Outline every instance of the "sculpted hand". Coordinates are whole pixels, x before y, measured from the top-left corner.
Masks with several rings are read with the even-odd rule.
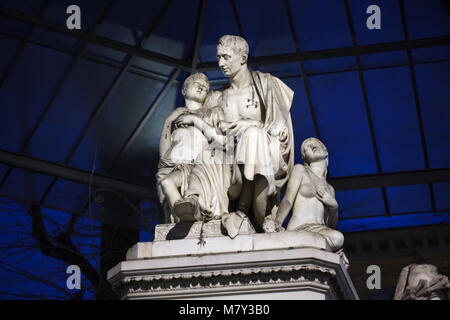
[[[263,229],[265,233],[281,232],[286,230],[279,224],[269,216],[267,216],[264,220],[263,225]]]
[[[332,208],[337,208],[338,206],[336,199],[333,196],[326,188],[318,188],[316,195],[316,198],[320,201],[325,205]]]
[[[287,129],[288,128],[283,128],[279,133],[278,138],[281,143],[285,143],[288,140],[289,136]]]
[[[191,125],[194,123],[195,119],[196,116],[192,115],[182,115],[178,117],[175,123],[176,127],[181,127]]]
[[[171,122],[175,120],[180,116],[188,112],[186,108],[177,108],[172,112],[166,120]]]
[[[261,127],[262,126],[262,122],[257,120],[240,120],[232,124],[227,128],[230,130],[231,130],[228,134],[232,136],[235,136],[242,131],[248,128],[253,126],[257,127]]]

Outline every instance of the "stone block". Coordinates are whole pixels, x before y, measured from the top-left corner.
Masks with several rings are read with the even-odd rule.
[[[221,248],[215,247],[216,251],[212,251],[207,254],[200,254],[153,257],[149,259],[140,259],[121,262],[108,272],[108,280],[122,299],[202,299],[253,300],[299,299],[313,300],[320,299],[324,300],[335,299],[359,299],[347,271],[339,255],[334,253],[314,248],[298,248],[238,251],[220,253]],[[237,239],[210,238],[211,242],[232,241],[240,243]],[[186,239],[181,241],[192,241],[195,239]],[[245,234],[245,238],[253,237]]]
[[[221,220],[212,220],[205,223],[201,221],[193,222],[185,222],[173,224],[160,224],[155,227],[155,237],[154,241],[174,240],[181,239],[188,239],[199,238],[201,233],[203,238],[218,237],[222,237],[227,235],[225,228],[221,224]],[[245,218],[241,226],[239,234],[242,235],[255,234],[255,231],[248,218]]]
[[[126,252],[126,259],[129,260],[139,259],[150,258],[152,257],[152,242],[138,242]]]
[[[266,233],[262,233],[253,235],[253,250],[265,250],[287,248],[292,248],[309,247],[324,250],[330,250],[329,246],[325,238],[318,234],[306,231],[286,231],[284,232]]]
[[[251,235],[239,235],[233,239],[225,236],[219,237],[213,237],[205,239],[203,246],[198,238],[193,238],[178,240],[154,241],[152,247],[152,257],[174,256],[185,255],[205,254],[216,253],[233,252],[250,251],[253,247],[253,240]]]

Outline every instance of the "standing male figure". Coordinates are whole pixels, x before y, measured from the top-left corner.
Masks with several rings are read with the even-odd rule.
[[[272,208],[279,204],[279,191],[286,182],[293,165],[294,153],[293,133],[290,112],[293,96],[293,91],[277,78],[265,73],[248,70],[247,63],[249,49],[246,40],[238,36],[224,35],[219,41],[217,47],[217,57],[220,69],[229,80],[228,85],[222,89],[212,92],[208,102],[208,107],[220,107],[223,111],[224,119],[217,124],[222,132],[226,132],[228,139],[233,136],[235,140],[234,158],[233,156],[231,186],[243,184],[238,200],[236,211],[241,218],[245,214],[249,214],[252,207],[257,229],[261,229],[265,216],[273,212]],[[184,205],[182,200],[179,205]]]

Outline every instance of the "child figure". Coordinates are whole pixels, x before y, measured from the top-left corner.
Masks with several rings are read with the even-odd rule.
[[[199,156],[203,150],[207,149],[209,145],[209,141],[212,140],[221,145],[225,144],[225,136],[218,134],[214,128],[202,120],[206,114],[204,103],[209,91],[209,84],[208,79],[203,73],[197,73],[188,77],[185,81],[183,85],[182,93],[185,99],[185,107],[180,107],[174,110],[165,121],[160,142],[160,159],[156,176],[157,182],[157,190],[160,202],[166,215],[172,223],[177,222],[177,218],[173,212],[174,203],[181,198],[181,195],[187,186],[190,173],[194,164],[202,160]],[[183,115],[191,115],[199,118],[203,125],[200,129],[198,126],[191,125],[179,124],[178,118]],[[198,219],[193,218],[181,219],[194,221]]]

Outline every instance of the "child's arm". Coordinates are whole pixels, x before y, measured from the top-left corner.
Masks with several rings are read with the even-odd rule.
[[[164,156],[167,151],[171,146],[171,129],[173,121],[175,121],[178,117],[186,112],[186,108],[182,107],[175,109],[166,119],[164,123],[160,140],[160,144],[159,148],[160,154],[160,158]]]
[[[188,125],[192,124],[197,128],[202,131],[204,135],[208,140],[209,141],[213,140],[222,145],[226,144],[226,137],[217,133],[216,130],[201,118],[199,116],[193,115],[181,115],[177,120],[177,125]]]

